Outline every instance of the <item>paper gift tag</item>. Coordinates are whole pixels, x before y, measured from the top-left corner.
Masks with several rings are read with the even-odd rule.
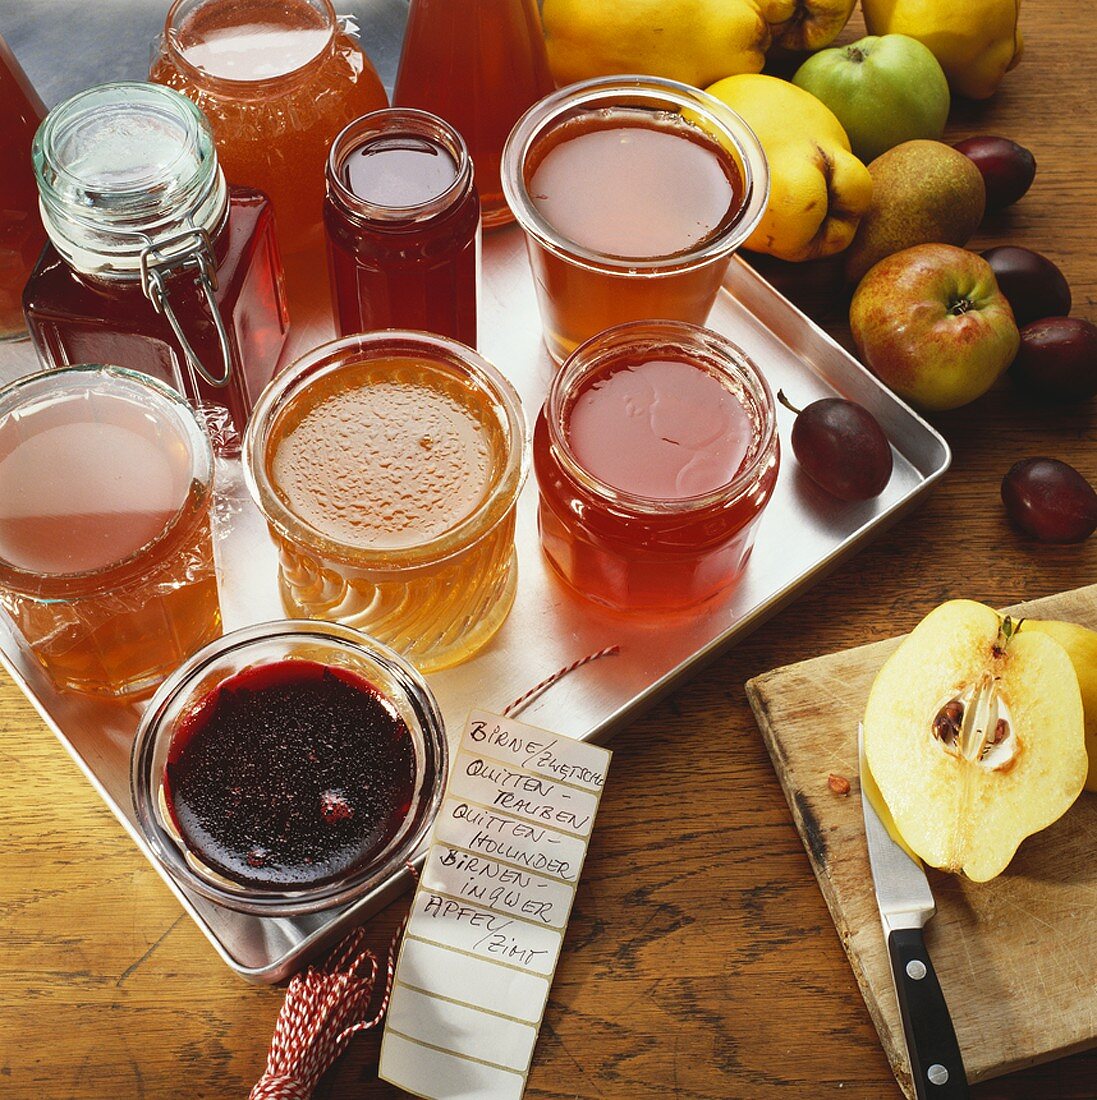
[[[523,1090],[610,760],[610,751],[485,712],[472,712],[451,765],[448,784],[411,911],[397,966],[381,1049],[379,1077],[411,1093],[432,1100],[519,1100]]]

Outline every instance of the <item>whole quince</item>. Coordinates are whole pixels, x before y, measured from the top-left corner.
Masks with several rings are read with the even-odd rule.
[[[742,116],[761,141],[770,167],[770,196],[760,224],[744,244],[746,248],[795,262],[833,255],[847,247],[872,199],[872,179],[865,165],[852,154],[847,136],[834,114],[814,96],[788,82],[767,75],[745,74],[729,76],[706,89]]]
[[[954,92],[976,99],[984,99],[993,95],[1005,73],[1019,62],[1023,45],[1018,23],[1020,0],[903,0],[863,0],[862,8],[869,35],[904,34],[919,40],[932,51],[941,65]]]
[[[829,45],[846,26],[857,0],[765,0],[763,11],[772,28],[775,45],[794,51],[814,51]]]
[[[772,31],[757,0],[626,0],[544,0],[542,15],[549,61],[554,78],[561,85],[599,76],[627,73],[642,73],[680,81],[700,87],[730,73],[753,73],[762,70]]]

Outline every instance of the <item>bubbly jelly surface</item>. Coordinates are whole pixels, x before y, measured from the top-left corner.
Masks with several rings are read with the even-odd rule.
[[[410,812],[416,781],[415,751],[410,731],[391,703],[372,684],[349,669],[294,659],[250,667],[225,680],[188,713],[174,732],[164,778],[165,797],[173,821],[189,851],[208,868],[239,884],[261,888],[305,889],[338,880],[365,867],[389,844]]]

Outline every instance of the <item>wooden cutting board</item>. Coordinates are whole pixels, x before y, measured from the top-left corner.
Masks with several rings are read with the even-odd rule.
[[[928,869],[938,912],[927,927],[927,943],[951,1011],[969,1080],[974,1082],[1097,1045],[1097,794],[1084,792],[1067,814],[1048,829],[1025,840],[1006,872],[985,885]],[[897,638],[777,669],[749,681],[745,687],[811,863],[873,1020],[903,1091],[913,1097],[909,1067],[868,863],[857,775],[857,728],[874,675],[901,640]],[[1011,612],[1076,622],[1097,630],[1097,584],[1010,608]],[[827,786],[830,772],[850,778],[851,794],[841,797]]]

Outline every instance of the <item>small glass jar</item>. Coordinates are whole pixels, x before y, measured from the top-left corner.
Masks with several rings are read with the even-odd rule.
[[[709,313],[733,253],[747,239],[764,212],[768,195],[768,169],[762,146],[744,121],[716,98],[682,83],[646,76],[614,76],[564,87],[531,107],[510,133],[503,155],[503,186],[508,202],[525,234],[548,349],[558,363],[589,337],[615,324],[657,317],[702,324]]]
[[[390,328],[422,330],[453,338],[473,347],[476,343],[480,229],[480,208],[470,159],[460,134],[441,119],[419,110],[387,109],[355,120],[336,137],[328,159],[325,210],[329,267],[340,335]]]
[[[375,888],[400,869],[422,843],[439,809],[445,784],[448,752],[443,720],[435,698],[422,677],[393,651],[355,630],[341,625],[277,620],[234,631],[194,654],[161,685],[142,716],[131,755],[131,791],[139,828],[157,860],[181,886],[230,909],[265,916],[295,916],[343,905]],[[336,753],[323,739],[334,734],[323,725],[331,710],[322,705],[297,708],[288,747],[252,745],[247,710],[265,690],[276,690],[300,675],[315,684],[326,685],[345,690],[348,683],[375,697],[380,712],[410,745],[410,773],[395,781],[370,754]],[[231,825],[232,814],[263,818],[273,802],[273,813],[289,815],[276,824],[259,819],[258,830],[280,832],[287,838],[282,853],[248,852],[244,866],[263,872],[262,881],[239,881],[213,866],[228,846],[254,844],[255,836],[238,834]],[[221,735],[238,738],[219,756],[215,746],[189,766],[189,791],[175,772],[191,739],[215,718],[219,702],[238,685],[249,684],[231,704],[240,709],[222,719]],[[399,811],[386,830],[332,838],[332,834],[366,812],[371,785],[383,804]],[[205,833],[184,813],[195,804],[212,819],[213,829]],[[318,773],[326,781],[315,806],[310,805]],[[293,856],[299,857],[311,880],[303,886]],[[399,782],[399,790],[388,800],[385,783]],[[331,868],[316,865],[325,853],[333,859]],[[240,800],[254,804],[241,810]]]
[[[174,0],[167,13],[164,31],[151,67],[150,79],[176,89],[195,101],[210,121],[222,166],[230,183],[259,189],[270,198],[276,214],[276,231],[285,269],[289,305],[296,329],[324,327],[320,340],[330,336],[331,303],[326,282],[323,231],[324,171],[330,145],[340,130],[355,118],[388,106],[388,99],[376,71],[354,35],[352,21],[339,19],[330,0]]]
[[[740,349],[716,332],[680,322],[654,321],[624,324],[596,336],[576,350],[555,377],[534,432],[534,462],[539,488],[539,525],[544,553],[561,577],[588,599],[622,610],[674,610],[687,608],[726,590],[740,576],[754,542],[758,521],[774,490],[779,466],[779,444],[773,399],[765,379]]]
[[[259,192],[226,187],[206,120],[190,101],[178,93],[151,83],[105,84],[76,95],[52,110],[34,138],[34,157],[43,217],[50,240],[24,292],[27,321],[40,358],[50,366],[100,361],[143,372],[172,385],[194,405],[224,405],[241,434],[257,393],[271,379],[288,327],[270,203]]]
[[[34,134],[47,110],[7,45],[0,37],[0,340],[27,338],[22,305],[23,290],[46,239],[38,209],[38,196],[31,159],[31,147]]]
[[[473,158],[486,227],[510,223],[514,217],[504,196],[500,178],[502,153],[507,135],[524,111],[555,88],[548,62],[537,0],[412,0],[393,98],[395,106],[420,108],[444,118],[462,134]]]
[[[267,520],[279,550],[281,599],[290,617],[335,620],[363,629],[400,652],[425,673],[458,664],[486,645],[505,620],[516,596],[517,562],[514,544],[516,502],[529,466],[526,430],[519,395],[501,373],[478,354],[458,342],[420,332],[389,330],[331,341],[282,371],[261,396],[244,443],[245,473],[251,495]]]
[[[179,662],[221,632],[221,622],[210,526],[213,459],[209,439],[190,408],[177,393],[144,375],[109,367],[82,366],[30,375],[0,390],[0,599],[33,655],[59,687],[107,696],[132,697],[147,693]]]

